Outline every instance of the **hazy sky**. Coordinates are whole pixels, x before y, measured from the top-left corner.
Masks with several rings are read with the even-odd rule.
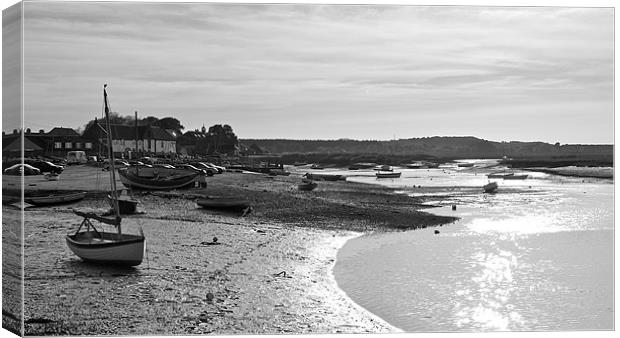
[[[26,3],[24,16],[25,126],[34,129],[62,126],[78,128],[101,112],[103,83],[108,83],[112,110],[128,116],[137,110],[141,116],[176,116],[188,130],[220,123],[229,123],[240,138],[352,139],[384,139],[447,135],[470,135],[496,141],[513,140],[571,143],[613,143],[613,8],[361,6],[122,3]]]

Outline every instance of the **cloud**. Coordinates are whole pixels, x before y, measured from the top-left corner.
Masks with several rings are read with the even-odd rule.
[[[99,108],[100,85],[108,81],[116,109],[128,112],[138,109],[146,115],[174,113],[190,128],[227,121],[251,137],[283,137],[289,134],[304,138],[372,138],[363,127],[358,131],[342,130],[347,120],[369,121],[368,127],[388,136],[391,129],[420,125],[417,121],[428,121],[427,130],[454,130],[467,125],[462,134],[485,136],[489,129],[501,127],[463,121],[482,112],[499,111],[513,119],[517,130],[536,126],[520,125],[517,118],[524,101],[555,117],[557,111],[579,106],[594,119],[612,123],[613,10],[604,8],[364,6],[336,5],[246,5],[232,4],[27,2],[25,16],[25,69],[26,107],[30,120],[46,121],[51,128],[58,120],[74,123]],[[576,142],[611,142],[613,130],[597,130],[599,125],[577,127],[554,119],[558,129],[572,130]],[[321,128],[309,128],[299,124],[299,119],[310,116]],[[399,121],[398,126],[378,122],[376,116],[386,116]],[[424,113],[452,117],[440,121]],[[262,116],[271,123],[256,129]],[[451,124],[454,128],[438,128],[436,123]],[[540,129],[541,139],[550,131]],[[411,127],[411,138],[418,132]]]

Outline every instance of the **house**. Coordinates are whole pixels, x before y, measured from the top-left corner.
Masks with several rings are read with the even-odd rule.
[[[203,126],[203,131],[188,131],[181,135],[177,139],[177,153],[181,155],[189,155],[193,156],[198,155],[206,155],[208,150],[208,145],[209,135],[205,132]]]
[[[68,151],[80,150],[92,155],[94,151],[94,147],[92,142],[83,138],[81,135],[71,128],[57,127],[46,133],[43,129],[33,133],[29,127],[23,133],[23,138],[24,152],[25,156],[50,156],[65,157]],[[7,134],[3,133],[3,157],[15,155],[16,151],[12,148],[16,146],[21,146],[22,131],[14,130],[12,134]]]
[[[113,152],[117,155],[125,155],[129,157],[133,157],[151,155],[165,155],[176,154],[176,138],[166,130],[159,127],[147,125],[135,126],[113,124],[110,127],[111,131]],[[107,153],[107,138],[103,121],[98,121],[96,118],[94,123],[87,127],[82,136],[82,137],[91,141],[96,146],[98,153],[103,154]]]

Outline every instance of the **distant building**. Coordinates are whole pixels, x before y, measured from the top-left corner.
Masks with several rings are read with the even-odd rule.
[[[140,126],[116,125],[111,125],[112,146],[113,152],[117,155],[131,155],[133,157],[151,155],[164,155],[177,154],[176,138],[171,133],[159,127],[146,125]],[[107,138],[103,122],[95,119],[95,122],[86,128],[82,136],[95,144],[98,152],[102,154],[107,154]]]
[[[208,139],[209,135],[205,132],[204,127],[202,131],[195,130],[186,132],[177,138],[177,154],[188,156],[187,155],[193,156],[198,155],[206,155],[208,150]]]
[[[94,147],[93,142],[85,139],[72,128],[56,127],[46,133],[43,129],[33,133],[28,127],[23,134],[24,156],[48,156],[65,157],[68,151],[80,150],[84,151],[88,154],[94,153]],[[14,130],[12,134],[3,134],[3,158],[10,157],[21,156],[17,147],[22,145],[21,140],[22,132]]]

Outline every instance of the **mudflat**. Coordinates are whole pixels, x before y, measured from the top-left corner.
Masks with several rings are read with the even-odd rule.
[[[81,166],[68,168],[59,182],[28,183],[27,189],[49,189],[48,185],[57,183],[60,190],[82,189],[92,193],[85,199],[72,205],[39,208],[27,207],[25,211],[25,329],[27,335],[69,334],[78,335],[200,334],[205,333],[222,334],[376,332],[392,332],[396,329],[353,303],[337,286],[331,274],[337,251],[348,239],[369,231],[388,231],[419,228],[450,223],[454,218],[433,215],[419,210],[424,199],[395,194],[391,189],[342,181],[320,182],[318,188],[311,192],[297,190],[298,176],[269,176],[260,174],[229,172],[209,178],[207,189],[191,189],[168,192],[130,192],[139,202],[139,214],[123,218],[123,230],[132,233],[143,232],[147,239],[145,259],[139,267],[128,269],[111,268],[84,263],[66,247],[64,236],[77,228],[80,220],[70,209],[105,212],[109,206],[102,196],[106,189],[92,185],[100,169]],[[252,212],[246,214],[212,211],[198,207],[194,200],[201,195],[220,196],[243,196],[252,202]],[[10,206],[2,206],[5,212],[15,210]]]

